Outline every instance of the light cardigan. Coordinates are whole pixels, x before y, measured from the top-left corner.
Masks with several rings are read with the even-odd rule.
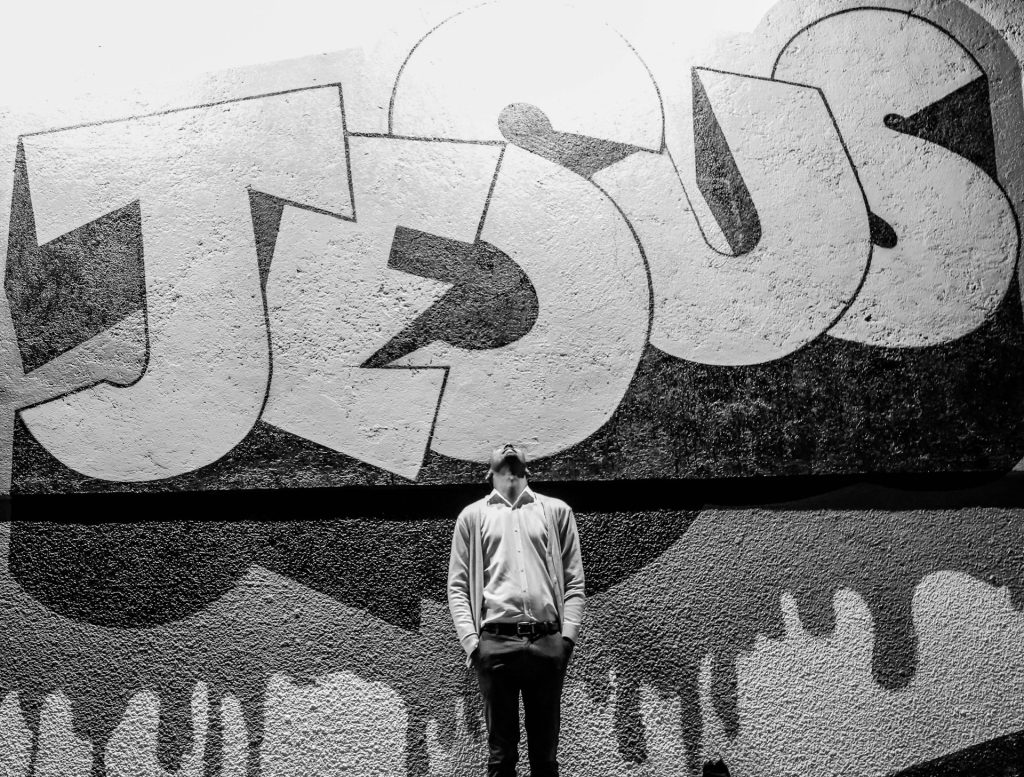
[[[458,637],[468,657],[476,650],[481,625],[484,583],[484,562],[482,546],[482,517],[488,501],[487,496],[465,507],[458,517],[453,535],[448,574],[448,603]],[[564,501],[532,493],[541,508],[548,526],[547,569],[555,583],[556,603],[563,636],[575,642],[579,631],[585,600],[585,582],[576,523],[572,510]]]

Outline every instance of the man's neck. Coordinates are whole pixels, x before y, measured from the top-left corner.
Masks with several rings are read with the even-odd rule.
[[[511,504],[514,505],[520,497],[527,489],[528,485],[524,483],[521,488],[512,487],[502,490],[495,489],[499,494]]]

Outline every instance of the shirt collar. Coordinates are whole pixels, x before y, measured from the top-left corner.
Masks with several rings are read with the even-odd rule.
[[[508,507],[513,508],[535,502],[536,498],[534,493],[527,485],[514,503],[509,502],[504,496],[495,489],[492,491],[487,500],[487,504],[503,504]]]

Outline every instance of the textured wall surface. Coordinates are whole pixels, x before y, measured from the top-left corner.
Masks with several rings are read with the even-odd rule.
[[[444,575],[456,511],[483,492],[481,460],[501,441],[526,445],[537,487],[576,507],[590,599],[564,694],[563,773],[572,777],[696,774],[720,757],[735,776],[1024,774],[1024,327],[1018,266],[1024,198],[1024,9],[1014,0],[780,0],[753,32],[681,44],[668,24],[601,19],[571,7],[530,0],[484,4],[366,48],[265,65],[40,112],[8,110],[0,122],[0,244],[7,244],[0,323],[0,561],[0,776],[467,775],[483,773],[482,709],[445,608]]]

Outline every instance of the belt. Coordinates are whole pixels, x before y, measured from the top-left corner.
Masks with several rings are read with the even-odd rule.
[[[547,622],[488,623],[482,626],[483,630],[489,633],[506,636],[539,637],[559,632],[560,626],[556,620]]]

